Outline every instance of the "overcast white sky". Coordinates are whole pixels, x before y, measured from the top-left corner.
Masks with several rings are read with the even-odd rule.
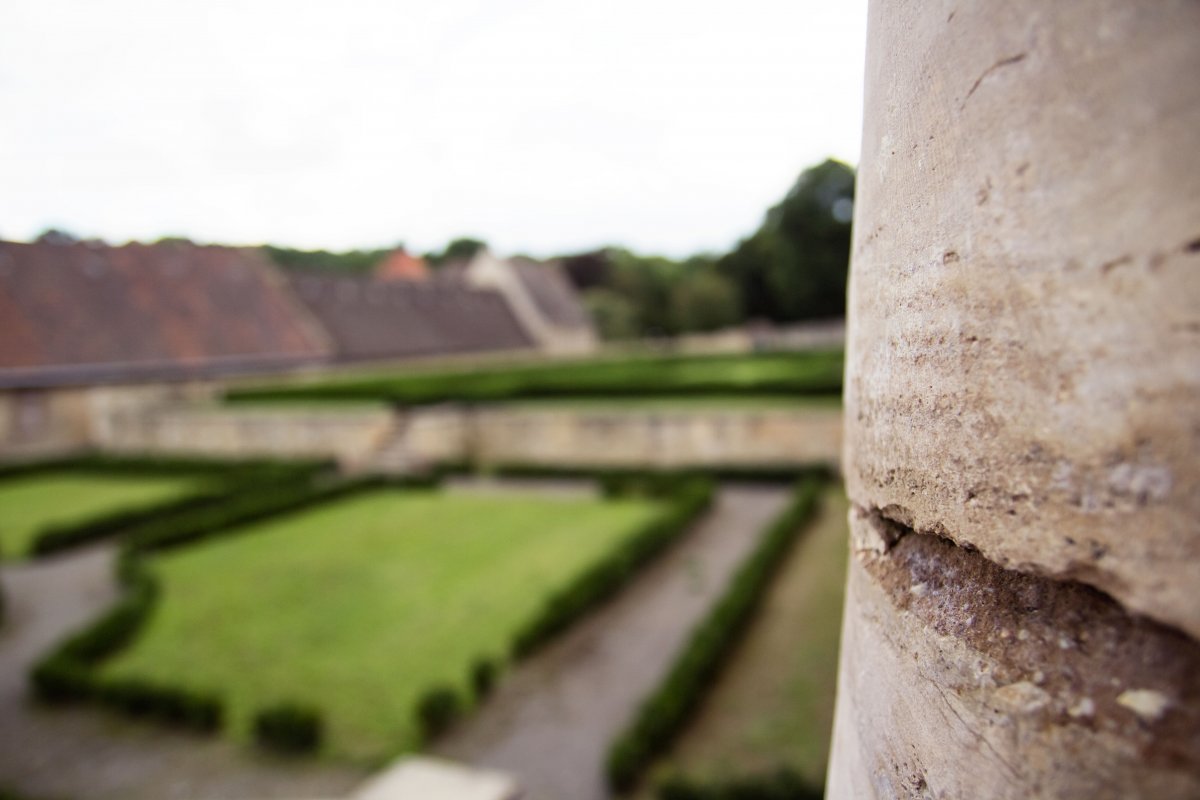
[[[462,234],[485,238],[499,251],[544,255],[608,244],[677,255],[726,247],[753,229],[803,168],[830,155],[855,164],[859,149],[866,0],[604,0],[236,0],[5,0],[0,37],[0,239],[28,239],[49,225],[116,242],[178,233],[203,241],[343,248],[405,243],[421,252]]]

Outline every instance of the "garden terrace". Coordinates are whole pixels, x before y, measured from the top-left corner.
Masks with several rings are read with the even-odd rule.
[[[603,597],[605,581],[622,578],[636,562],[629,554],[647,556],[669,536],[663,525],[690,521],[674,500],[545,498],[455,495],[375,486],[295,513],[224,531],[223,538],[139,560],[158,587],[158,604],[131,645],[98,667],[100,683],[178,684],[196,695],[222,698],[225,725],[236,739],[249,739],[254,715],[263,708],[294,702],[313,707],[323,715],[328,755],[372,763],[420,744],[423,736],[414,710],[431,689],[446,687],[466,705],[477,663],[502,663],[514,647],[529,648],[529,638],[552,634],[569,620],[553,619],[546,610],[575,604],[578,614]]]
[[[411,405],[452,401],[479,402],[540,398],[596,398],[725,395],[734,394],[835,396],[841,391],[842,357],[840,350],[754,354],[687,356],[628,356],[534,364],[500,365],[470,369],[416,370],[324,378],[302,383],[249,386],[229,391],[227,399],[234,402],[265,401],[348,401],[385,400],[396,404]]]

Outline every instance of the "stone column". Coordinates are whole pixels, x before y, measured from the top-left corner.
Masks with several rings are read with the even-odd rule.
[[[847,348],[845,473],[852,510],[852,549],[829,792],[831,798],[1197,798],[1200,789],[1200,3],[1181,0],[930,2],[871,0],[863,149],[858,179]]]

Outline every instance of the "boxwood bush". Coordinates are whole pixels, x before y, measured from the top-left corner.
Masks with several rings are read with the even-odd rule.
[[[720,599],[694,630],[665,678],[643,703],[630,727],[615,740],[609,751],[606,767],[609,784],[616,792],[631,789],[647,766],[671,744],[703,696],[749,621],[773,574],[815,509],[823,482],[812,476],[799,484],[785,509],[770,523],[759,544],[741,565]]]
[[[672,776],[660,783],[656,792],[658,800],[823,800],[825,787],[808,784],[795,770],[784,768],[771,773],[712,782],[699,782],[679,776]]]
[[[452,686],[436,686],[426,691],[417,703],[416,712],[419,729],[426,741],[432,740],[449,728],[462,713],[464,705],[458,692]]]
[[[260,710],[254,717],[254,732],[256,742],[264,748],[287,754],[302,754],[315,752],[319,748],[323,738],[324,726],[322,716],[316,709],[301,704],[285,703]]]
[[[496,662],[488,658],[479,658],[472,664],[471,673],[471,682],[475,697],[478,702],[489,696],[495,683],[498,670]]]

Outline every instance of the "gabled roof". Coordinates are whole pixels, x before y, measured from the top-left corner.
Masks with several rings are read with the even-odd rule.
[[[0,386],[45,385],[176,378],[245,371],[264,371],[326,359],[329,352],[322,335],[290,295],[287,287],[257,251],[179,243],[114,247],[89,244],[25,244],[0,242]]]
[[[571,328],[588,328],[591,324],[590,319],[580,300],[579,295],[565,274],[559,262],[540,262],[520,256],[508,259],[522,284],[543,316],[554,325]]]
[[[430,282],[380,281],[374,279],[297,273],[289,278],[298,296],[329,334],[339,361],[352,361],[529,348],[534,344],[520,326],[503,297],[496,292]]]

